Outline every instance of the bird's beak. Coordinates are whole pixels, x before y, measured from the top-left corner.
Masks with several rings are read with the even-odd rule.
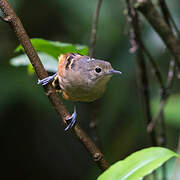
[[[116,74],[121,74],[122,72],[112,69],[113,70],[110,70],[107,74],[107,75]]]

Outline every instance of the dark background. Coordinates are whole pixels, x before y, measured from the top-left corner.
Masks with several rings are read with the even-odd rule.
[[[72,180],[96,179],[100,172],[98,168],[92,161],[88,153],[71,132],[64,132],[64,127],[61,122],[55,111],[51,106],[41,86],[37,86],[37,77],[28,75],[25,67],[14,68],[9,64],[9,60],[16,55],[13,52],[18,44],[17,40],[9,25],[1,21],[0,24],[0,140],[1,144],[0,151],[0,179],[38,180],[42,179],[47,180],[65,179]],[[98,116],[99,116],[97,132],[99,139],[97,143],[103,152],[108,162],[113,163],[124,158],[133,152],[148,146],[147,139],[146,130],[140,98],[137,87],[136,74],[136,66],[135,55],[128,53],[131,47],[126,31],[126,19],[124,13],[124,1],[115,0],[111,1],[103,0],[99,21],[96,49],[94,57],[110,61],[115,69],[122,71],[122,76],[116,76],[112,78],[103,97],[99,102]],[[35,1],[11,0],[10,3],[17,13],[30,37],[33,38],[37,37],[46,39],[72,43],[89,45],[93,15],[96,5],[96,0],[87,1],[81,0],[57,0],[47,1],[43,0]],[[165,79],[166,77],[170,57],[162,42],[157,35],[146,22],[142,26],[144,40],[160,67]],[[179,127],[180,127],[180,115],[177,111],[176,115],[167,116],[166,120],[167,130],[167,147],[176,151]],[[77,103],[78,121],[83,129],[94,139],[94,133],[90,127],[90,117],[87,103]],[[152,103],[159,100],[159,87],[149,67],[150,89]],[[177,0],[167,2],[177,24],[179,27],[180,11],[180,2]],[[180,100],[179,89],[179,80],[174,81],[173,96],[177,104]],[[73,111],[73,107],[72,103],[63,100],[71,113]],[[155,109],[154,105],[151,109]]]

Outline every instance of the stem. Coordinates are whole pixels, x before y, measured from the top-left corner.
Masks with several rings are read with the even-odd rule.
[[[102,0],[98,0],[98,2],[96,8],[96,9],[93,20],[93,24],[91,34],[91,38],[90,53],[90,57],[93,57],[94,53],[95,46],[96,42],[97,29],[98,21],[100,11],[101,3],[102,5]]]
[[[98,115],[99,109],[100,101],[94,101],[96,102],[89,103],[88,106],[89,111],[91,115],[90,118],[90,125],[89,125],[92,131],[94,141],[99,145],[101,144],[99,138],[100,140],[98,133],[97,134]],[[97,31],[98,22],[100,13],[101,3],[102,5],[102,0],[98,0],[94,14],[92,27],[90,41],[91,42],[90,47],[90,54],[89,52],[90,57],[93,57],[94,55],[95,47],[96,43]]]
[[[171,88],[173,81],[174,75],[175,63],[172,59],[170,62],[168,75],[166,85],[166,94],[164,94],[161,98],[159,109],[157,113],[149,124],[147,128],[148,131],[150,132],[154,129],[156,121],[157,121],[162,114],[166,103],[169,96],[170,96],[170,92],[169,92]],[[162,140],[160,144],[159,142],[159,145],[164,144],[164,139],[162,143]],[[161,137],[160,139],[162,139]]]
[[[162,75],[160,71],[158,66],[152,56],[147,49],[143,43],[141,41],[141,47],[142,47],[144,51],[147,56],[147,57],[149,60],[152,67],[154,73],[161,88],[162,91],[165,87],[163,80]]]
[[[10,25],[19,41],[22,45],[29,59],[32,64],[39,79],[42,79],[48,76],[48,74],[44,68],[37,54],[37,53],[32,45],[28,36],[20,20],[15,13],[6,0],[0,0],[0,7],[5,16],[8,17],[8,21],[7,21]],[[108,163],[104,159],[103,155],[97,147],[88,136],[79,126],[80,125],[76,124],[73,129],[74,134],[75,134],[80,141],[86,148],[87,150],[91,155],[93,159],[97,164],[102,171],[103,171],[109,167]],[[48,85],[44,87],[44,89],[52,105],[55,109],[60,117],[62,118],[64,123],[65,123],[65,119],[70,115],[66,108],[59,98],[58,94],[55,91],[55,90],[50,83]]]

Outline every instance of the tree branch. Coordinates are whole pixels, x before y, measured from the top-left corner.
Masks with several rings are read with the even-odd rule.
[[[165,1],[166,0],[158,0],[158,3],[160,7],[165,20],[168,25],[171,26],[170,22],[171,24],[172,22],[172,26],[173,26],[175,31],[179,38],[180,38],[180,32],[173,18],[172,17],[172,16]]]
[[[98,121],[98,114],[100,105],[100,101],[96,101],[88,104],[89,113],[91,114],[90,119],[90,123],[91,133],[92,131],[94,141],[100,146],[100,139],[97,131]],[[97,31],[98,22],[102,0],[96,0],[98,1],[96,7],[96,9],[94,13],[92,27],[90,41],[90,54],[89,52],[90,57],[93,57],[94,55],[95,47],[96,43]]]
[[[173,80],[174,74],[174,60],[171,60],[170,62],[168,75],[166,85],[165,87],[161,88],[161,97],[160,104],[158,112],[153,118],[152,120],[147,127],[147,131],[149,132],[153,130],[151,129],[155,129],[157,133],[157,142],[158,146],[166,146],[166,126],[164,120],[164,108],[166,104],[168,98],[170,94],[169,93]],[[173,25],[177,35],[180,37],[179,34],[179,32],[175,23],[170,13],[167,5],[165,1],[166,0],[158,0],[158,3],[163,16],[164,21],[168,24],[167,25],[170,29],[173,32],[172,26]],[[164,180],[166,178],[167,168],[166,170],[166,165],[163,165],[162,168],[162,176]],[[171,27],[171,23],[172,23],[172,25]],[[156,123],[156,127],[155,125]]]
[[[96,9],[93,20],[93,24],[91,34],[91,38],[90,53],[90,57],[93,57],[94,53],[94,52],[96,41],[97,28],[99,15],[100,9],[102,2],[102,0],[98,0],[98,2],[96,8]]]
[[[148,131],[152,131],[152,130],[155,126],[156,121],[160,118],[160,122],[164,127],[165,125],[163,121],[165,120],[162,119],[163,115],[163,111],[167,100],[170,94],[170,90],[172,85],[174,75],[175,65],[174,60],[171,60],[170,62],[168,74],[167,79],[166,85],[162,90],[160,105],[159,109],[157,113],[154,117],[151,122],[148,126],[147,129]],[[170,22],[170,21],[172,22],[173,21],[174,22],[172,17],[167,6],[165,1],[163,0],[158,0],[159,5],[163,15],[164,20],[167,24],[171,30],[172,32],[172,28]],[[158,139],[161,139],[159,145],[161,145],[165,144],[166,138],[161,136],[162,134],[166,134],[164,133],[160,133],[160,138]],[[162,126],[161,128],[163,132],[164,130],[165,132],[165,127],[163,131]],[[160,129],[159,130],[160,132]]]
[[[128,14],[128,18],[127,18],[131,26],[131,29],[129,30],[130,34],[130,41],[132,45],[131,51],[133,49],[134,52],[136,52],[136,59],[138,67],[138,78],[140,85],[140,91],[142,94],[143,107],[145,112],[146,124],[149,124],[151,120],[151,115],[149,95],[149,87],[147,73],[145,61],[144,57],[143,48],[141,47],[142,43],[140,33],[139,22],[138,15],[133,6],[131,5],[130,0],[126,0],[127,10]],[[154,131],[149,133],[149,137],[152,145],[156,146],[156,140],[155,133]]]
[[[169,19],[170,21],[170,16],[171,16],[168,8],[164,0],[158,0],[158,3],[159,5],[164,18],[164,19],[168,25],[169,26],[170,26],[170,22]]]
[[[12,28],[16,36],[22,45],[34,68],[37,75],[39,79],[42,79],[48,76],[48,74],[44,68],[34,48],[31,43],[29,38],[20,20],[15,13],[6,0],[0,0],[0,7],[5,16],[8,17],[6,22],[8,22]],[[86,148],[91,155],[94,161],[98,164],[99,168],[103,171],[109,167],[108,163],[105,160],[102,153],[100,151],[84,131],[80,128],[78,124],[76,124],[73,129],[74,134],[75,134],[80,141]],[[58,94],[55,91],[55,90],[50,83],[48,85],[44,87],[46,93],[51,103],[57,112],[59,116],[63,119],[63,122],[66,123],[65,119],[70,116],[70,115],[66,108],[59,98]]]
[[[175,37],[172,31],[168,25],[160,14],[155,7],[151,1],[152,0],[137,0],[137,2],[135,6],[135,8],[141,12],[146,18],[155,30],[159,35],[173,56],[178,67],[180,70],[180,44],[179,40]]]

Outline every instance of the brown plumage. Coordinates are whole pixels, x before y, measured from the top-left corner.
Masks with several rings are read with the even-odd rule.
[[[62,92],[62,96],[67,100],[73,101],[77,101],[90,102],[95,100],[101,97],[105,91],[106,85],[112,75],[116,73],[120,74],[120,72],[114,70],[109,62],[92,58],[88,56],[83,56],[79,54],[69,53],[65,54],[64,54],[59,57],[59,62],[57,76],[55,79],[58,80],[59,86],[60,87]]]
[[[58,70],[57,73],[44,79],[38,81],[38,85],[39,84],[45,85],[52,81],[53,81],[53,85],[56,89],[61,91],[63,97],[68,100],[75,102],[80,101],[85,102],[89,102],[94,101],[102,96],[105,90],[106,85],[110,78],[114,74],[121,74],[121,72],[114,70],[109,62],[92,58],[88,56],[83,56],[79,54],[71,53],[66,54],[62,54],[59,58]],[[74,125],[76,121],[76,109],[74,109],[74,113],[65,120],[70,121],[65,129],[66,130],[70,129]]]

